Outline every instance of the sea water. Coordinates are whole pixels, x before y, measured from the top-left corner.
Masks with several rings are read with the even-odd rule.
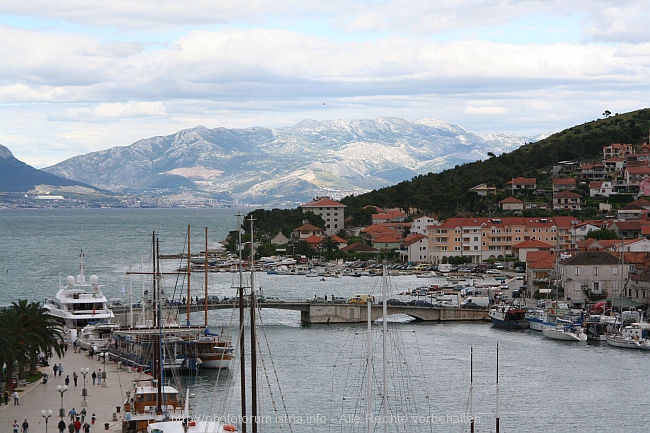
[[[406,317],[394,317],[390,330],[400,338],[411,393],[429,423],[417,431],[469,432],[470,394],[470,374],[472,370],[473,406],[477,432],[495,431],[496,393],[496,347],[498,342],[501,432],[646,432],[650,423],[650,353],[609,347],[604,344],[568,343],[545,339],[536,331],[510,332],[492,328],[488,323],[414,323]],[[186,252],[187,226],[191,227],[192,252],[203,250],[207,226],[209,248],[216,247],[237,224],[236,209],[29,209],[23,210],[0,210],[0,304],[5,305],[20,299],[39,301],[55,294],[61,279],[79,272],[79,251],[84,250],[86,275],[97,274],[108,299],[137,298],[145,282],[127,275],[128,270],[147,266],[151,259],[151,240],[153,231],[159,236],[162,255]],[[263,431],[287,431],[290,421],[295,432],[359,431],[364,423],[342,411],[342,399],[355,382],[363,382],[365,324],[337,325],[301,325],[299,311],[265,310],[260,312],[259,343],[262,348],[258,378]],[[309,299],[333,295],[347,297],[360,293],[379,294],[381,277],[314,278],[256,273],[255,286],[265,294],[294,299]],[[238,368],[236,360],[229,374],[205,371],[179,380],[191,387],[196,415],[238,417]],[[234,297],[239,275],[227,273],[209,273],[209,294]],[[237,311],[209,311],[209,328],[235,336]],[[391,297],[399,298],[398,292],[426,283],[412,276],[391,277]],[[163,284],[167,295],[185,293],[182,283],[167,275]],[[192,275],[192,285],[202,292],[202,272]],[[389,391],[390,408],[399,408],[399,400]],[[392,357],[388,369],[397,371],[401,360]],[[191,317],[193,324],[203,323],[202,312]],[[470,368],[470,349],[475,360]],[[365,399],[364,393],[354,398]]]

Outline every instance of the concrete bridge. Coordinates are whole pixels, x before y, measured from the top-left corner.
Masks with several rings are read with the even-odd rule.
[[[366,304],[333,303],[296,301],[281,302],[258,302],[258,307],[263,309],[268,308],[301,311],[301,323],[316,324],[355,323],[366,322],[368,309]],[[401,314],[410,316],[417,320],[438,322],[453,321],[478,321],[489,320],[487,310],[400,305],[388,305],[387,310],[389,316]],[[186,306],[165,306],[163,316],[179,314],[181,318],[186,311]],[[126,324],[128,315],[128,307],[113,308],[116,318],[121,324]],[[239,303],[209,303],[207,308],[212,310],[237,308]],[[381,318],[383,308],[381,304],[373,304],[371,310],[371,320],[374,321]],[[189,307],[191,312],[204,312],[204,306],[193,304]]]

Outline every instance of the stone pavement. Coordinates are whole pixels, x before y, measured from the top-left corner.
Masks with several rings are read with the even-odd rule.
[[[67,391],[63,393],[63,403],[66,425],[70,423],[68,413],[73,407],[78,414],[85,407],[87,412],[86,421],[90,424],[90,417],[95,412],[97,420],[90,431],[98,433],[105,430],[105,422],[111,432],[121,431],[123,397],[131,388],[133,380],[146,377],[139,373],[123,368],[118,369],[118,364],[110,361],[103,362],[96,358],[92,359],[87,356],[87,352],[83,351],[76,353],[70,348],[61,359],[56,356],[50,358],[50,367],[41,367],[40,370],[49,375],[48,383],[44,384],[40,381],[18,388],[20,405],[13,405],[12,391],[8,389],[10,397],[9,405],[0,405],[0,432],[10,432],[14,419],[20,424],[27,418],[30,433],[58,433],[59,411],[61,404],[61,394],[57,389],[57,385],[64,385],[66,374],[71,378]],[[106,372],[107,377],[106,384],[93,385],[91,376],[94,369],[99,374],[100,369]],[[87,395],[84,402],[82,391],[85,382],[80,368],[89,368],[90,372],[86,376]],[[54,377],[52,369],[54,362],[63,364],[63,375]],[[42,409],[53,412],[47,423],[47,430],[45,419],[41,414]],[[78,382],[75,388],[72,372],[77,371]],[[119,414],[115,407],[120,407]]]

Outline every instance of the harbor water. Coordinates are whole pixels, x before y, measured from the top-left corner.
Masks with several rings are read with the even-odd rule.
[[[501,432],[646,432],[650,425],[650,353],[614,348],[602,343],[568,343],[544,339],[541,333],[528,330],[512,332],[495,329],[488,323],[422,323],[399,316],[392,318],[391,331],[399,334],[408,365],[413,399],[430,411],[430,424],[419,431],[457,432],[470,430],[465,417],[470,411],[470,350],[473,350],[473,405],[477,432],[495,432],[496,392],[496,345],[499,349],[499,385]],[[1,279],[0,304],[6,305],[19,299],[38,301],[55,294],[60,279],[78,272],[80,251],[84,250],[86,275],[97,274],[107,298],[138,301],[144,281],[127,277],[127,271],[151,262],[151,233],[159,235],[161,254],[183,253],[188,224],[192,229],[192,252],[204,249],[204,227],[208,228],[208,244],[211,249],[236,227],[236,209],[28,209],[24,210],[0,210],[0,247]],[[259,374],[261,404],[267,415],[271,406],[287,409],[262,427],[262,431],[290,431],[284,422],[292,421],[293,431],[310,432],[356,431],[352,420],[340,417],[342,382],[351,382],[350,369],[356,366],[341,360],[361,358],[362,354],[349,341],[364,337],[365,324],[339,325],[301,325],[298,311],[262,309],[259,345],[270,348],[270,354],[262,354],[263,372]],[[326,296],[349,296],[365,293],[379,294],[381,277],[314,278],[256,273],[255,286],[268,296],[305,300]],[[198,375],[181,379],[191,386],[196,413],[210,415],[235,414],[237,409],[237,369],[235,364],[230,374],[202,371]],[[219,296],[235,296],[238,274],[225,272],[209,274],[209,293]],[[209,328],[234,335],[237,311],[209,311]],[[426,283],[413,276],[390,277],[391,297],[399,298],[398,293]],[[165,294],[180,299],[187,290],[170,275],[164,281]],[[281,385],[282,392],[264,393],[266,377]],[[204,280],[201,272],[192,275],[192,290],[200,290]],[[196,313],[190,320],[197,325],[203,322],[203,313]]]

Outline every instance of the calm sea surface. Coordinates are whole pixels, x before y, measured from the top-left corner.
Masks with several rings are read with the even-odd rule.
[[[474,412],[479,416],[476,432],[494,432],[496,347],[499,343],[499,379],[501,410],[501,432],[646,432],[650,427],[650,353],[611,348],[603,344],[573,344],[547,340],[536,332],[505,332],[484,324],[464,323],[442,324],[414,323],[400,316],[391,325],[391,336],[399,336],[402,358],[390,358],[391,372],[408,364],[408,397],[418,405],[420,413],[431,416],[433,423],[416,431],[460,432],[470,430],[463,417],[469,410],[470,350],[473,346],[474,370]],[[205,242],[204,227],[208,227],[210,248],[223,239],[229,231],[236,229],[236,209],[100,209],[60,210],[0,210],[0,305],[24,298],[36,301],[55,294],[59,279],[78,272],[80,250],[85,252],[86,275],[98,274],[107,297],[128,300],[130,287],[138,294],[144,282],[129,280],[126,273],[130,266],[149,265],[152,230],[159,234],[162,254],[184,252],[187,226],[192,226],[192,252],[201,250]],[[354,431],[357,425],[341,415],[350,413],[340,397],[354,395],[350,386],[363,380],[362,357],[365,325],[301,326],[299,312],[263,310],[260,317],[264,324],[260,344],[272,352],[261,356],[264,366],[259,379],[265,415],[275,416],[269,408],[286,406],[286,417],[293,422],[293,432]],[[358,293],[380,293],[379,277],[326,279],[256,274],[256,284],[265,294],[304,299],[327,295],[348,296]],[[237,414],[237,368],[230,375],[217,377],[215,372],[203,372],[196,377],[186,378],[196,396],[196,414]],[[237,274],[211,273],[209,279],[210,294],[234,296]],[[229,331],[235,320],[232,312],[222,310],[209,312],[210,328]],[[423,284],[411,275],[391,278],[391,289],[396,292]],[[185,293],[170,276],[164,283],[166,294]],[[290,431],[276,422],[263,425],[263,431]],[[390,398],[390,405],[397,408],[402,397],[397,390]],[[198,288],[204,284],[202,274],[194,274],[191,283]],[[268,392],[266,377],[283,388],[281,394],[273,384]],[[202,324],[202,314],[191,319]]]

